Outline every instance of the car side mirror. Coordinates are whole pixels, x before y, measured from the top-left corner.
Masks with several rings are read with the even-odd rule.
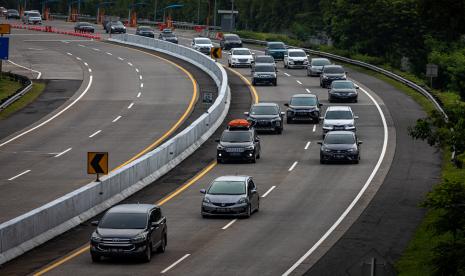
[[[228,55],[232,55],[231,51],[230,53],[229,51]]]
[[[360,87],[359,86],[355,86],[355,89],[360,89]]]
[[[152,222],[151,225],[153,227],[158,227],[159,225],[159,223],[157,222]]]
[[[91,224],[93,226],[98,226],[99,222],[100,221],[95,220],[97,221],[92,221]]]
[[[245,117],[246,116],[249,116],[249,112],[244,112]]]
[[[359,119],[359,116],[355,115],[354,118],[355,119]]]
[[[318,104],[320,108],[322,106],[324,105],[321,103]]]
[[[289,107],[289,103],[285,103],[284,106]]]
[[[363,141],[358,141],[357,144],[359,145],[363,144]]]
[[[322,145],[323,144],[322,141],[318,141],[317,144]]]
[[[285,112],[280,112],[280,115],[283,116],[285,115]]]
[[[215,142],[219,143],[220,141],[220,139],[215,139]]]
[[[205,189],[201,189],[200,192],[202,194],[206,194],[206,190]]]
[[[320,120],[324,120],[324,117],[319,117]]]
[[[255,138],[255,142],[256,142],[260,141],[260,137],[258,136],[256,137]]]

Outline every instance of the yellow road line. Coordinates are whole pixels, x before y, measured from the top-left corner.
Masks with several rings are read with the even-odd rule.
[[[194,184],[208,173],[218,164],[214,161],[211,163],[196,175],[185,183],[180,187],[156,203],[156,204],[160,206],[164,204]],[[90,250],[90,245],[86,244],[70,254],[44,268],[37,272],[32,275],[39,276],[43,275],[61,265]]]
[[[223,65],[224,67],[232,72],[242,79],[247,85],[251,93],[255,103],[258,103],[259,101],[259,96],[256,89],[247,78],[242,75],[242,74],[235,70],[227,67],[224,65]]]

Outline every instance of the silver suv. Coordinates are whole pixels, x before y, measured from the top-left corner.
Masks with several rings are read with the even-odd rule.
[[[356,117],[352,111],[351,107],[347,106],[331,106],[327,108],[324,118],[322,116],[323,122],[323,131],[324,135],[329,132],[338,130],[341,131],[349,131],[356,132],[355,119],[359,119],[357,115]]]

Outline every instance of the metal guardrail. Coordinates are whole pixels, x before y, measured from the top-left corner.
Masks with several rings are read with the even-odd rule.
[[[218,88],[218,96],[210,108],[189,126],[154,150],[108,175],[101,178],[101,182],[92,182],[83,187],[29,212],[4,223],[0,224],[0,265],[84,222],[138,191],[168,172],[191,154],[207,140],[222,123],[229,109],[230,101],[230,91],[228,85],[228,79],[225,69],[210,58],[189,48],[163,41],[131,35],[116,35],[112,41],[160,51],[185,60],[199,67],[213,78]]]
[[[3,76],[8,76],[11,78],[19,79],[23,85],[23,87],[22,87],[16,91],[16,93],[0,102],[0,111],[2,111],[3,110],[16,101],[31,90],[33,86],[32,82],[29,78],[19,75],[11,73],[2,73]]]
[[[336,60],[366,68],[371,70],[382,74],[400,82],[420,93],[425,96],[428,100],[432,102],[436,109],[441,112],[446,119],[449,118],[440,104],[436,99],[429,91],[415,83],[398,75],[394,73],[379,67],[375,66],[371,64],[355,60],[325,52],[302,48],[306,52],[311,54]],[[266,45],[267,42],[265,41],[250,39],[242,39],[243,42],[251,44],[262,45]],[[296,47],[289,47],[292,48],[298,48]]]

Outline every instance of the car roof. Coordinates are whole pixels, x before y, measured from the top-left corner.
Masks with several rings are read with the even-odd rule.
[[[146,213],[152,209],[157,207],[156,205],[150,204],[122,204],[112,207],[109,211],[108,209],[108,213]]]
[[[351,107],[349,106],[329,106],[327,109],[327,111],[351,111]]]
[[[265,58],[263,57],[269,58],[273,58],[274,59],[272,56],[268,55],[256,55],[255,58]]]
[[[347,82],[354,83],[350,80],[335,80],[331,83],[340,83]]]
[[[248,48],[234,48],[231,50],[246,50],[250,51],[250,49]]]
[[[288,49],[288,52],[306,52],[302,49]]]
[[[346,131],[342,130],[340,131],[331,131],[326,134],[326,136],[329,135],[345,134],[355,136],[357,135],[355,133],[351,131]]]
[[[295,94],[291,97],[303,97],[316,98],[317,96],[313,94]]]
[[[138,28],[148,28],[152,29],[152,27],[143,25],[142,26],[138,26]]]
[[[240,37],[236,34],[224,34],[223,36],[226,38],[227,37]]]
[[[240,128],[226,129],[222,132],[224,133],[225,132],[235,132],[233,133],[240,132],[250,132],[248,133],[252,132],[253,128],[252,126],[251,126],[247,128],[243,127],[245,128]]]
[[[195,37],[194,40],[202,39],[206,39],[211,40],[209,38],[205,37]]]
[[[278,41],[271,41],[267,42],[267,44],[284,44],[284,42]]]
[[[276,103],[270,102],[259,102],[261,103],[256,103],[252,105],[254,106],[280,106]]]
[[[214,181],[246,181],[251,176],[241,175],[227,175],[225,176],[221,176],[213,180]]]
[[[322,60],[328,60],[329,62],[329,59],[325,58],[312,58],[311,61]]]

